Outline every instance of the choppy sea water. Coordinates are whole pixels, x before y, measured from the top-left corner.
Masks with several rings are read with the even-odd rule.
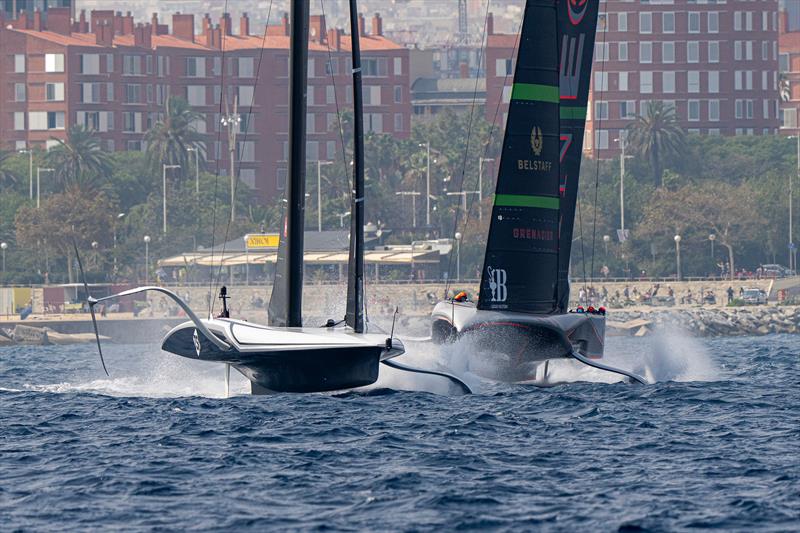
[[[694,529],[800,531],[800,336],[778,336],[694,341],[679,333],[651,339],[609,338],[606,360],[642,372],[658,382],[648,386],[631,386],[594,370],[564,364],[553,369],[556,380],[577,382],[547,388],[499,385],[470,374],[463,362],[468,345],[440,350],[428,344],[411,345],[410,358],[419,365],[445,362],[479,391],[472,396],[456,396],[437,378],[414,379],[384,372],[376,389],[338,394],[248,396],[243,378],[233,381],[234,398],[224,399],[223,369],[161,353],[156,347],[107,345],[110,379],[103,375],[92,346],[0,348],[0,521],[3,530],[297,529],[370,530],[499,529],[561,531],[656,531]]]

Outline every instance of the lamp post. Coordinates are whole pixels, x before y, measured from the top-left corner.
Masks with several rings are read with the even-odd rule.
[[[230,161],[231,186],[231,223],[235,218],[235,186],[236,182],[235,171],[235,157],[237,130],[241,121],[241,117],[238,112],[238,96],[234,98],[233,113],[227,113],[227,99],[226,102],[226,114],[221,117],[221,126],[228,128],[228,141]]]
[[[323,165],[330,165],[334,163],[331,161],[327,161],[317,160],[317,193],[318,227],[318,232],[322,232],[322,222],[321,183],[321,169]]]
[[[170,165],[162,164],[162,176],[163,198],[163,209],[162,213],[163,221],[163,234],[167,234],[167,202],[166,179],[166,173],[167,169],[172,169],[181,168],[180,165]]]
[[[426,141],[425,143],[420,143],[418,147],[426,147],[426,227],[430,227],[430,213],[431,209],[430,207],[431,193],[430,189],[431,171],[431,152],[430,141]]]
[[[478,181],[479,203],[479,220],[482,220],[482,211],[483,189],[482,181],[483,177],[483,162],[495,162],[494,158],[486,158],[480,157],[479,160]]]
[[[608,235],[604,235],[603,237],[603,241],[605,246],[605,254],[607,257],[608,253],[608,245],[611,239],[612,238]]]
[[[40,180],[41,172],[55,172],[54,168],[47,168],[37,167],[36,190],[36,208],[39,209],[40,207],[40,200],[41,196],[40,191]]]
[[[795,250],[796,248],[793,241],[793,177],[790,173],[789,182],[789,269],[792,271],[796,269],[796,254]],[[799,177],[800,177],[800,134],[795,136],[797,141],[797,165],[796,170]]]
[[[417,224],[416,219],[416,197],[422,193],[415,191],[400,191],[395,193],[398,196],[411,196],[412,200],[412,227],[416,228]]]
[[[351,215],[351,213],[349,212],[345,212],[343,213],[337,214],[340,220],[340,228],[344,228],[343,219]]]
[[[199,197],[199,148],[195,146],[196,147],[191,147],[187,148],[187,152],[195,154],[195,192]]]
[[[681,236],[677,234],[674,237],[676,248],[676,265],[677,267],[676,278],[678,282],[682,279],[681,272],[681,265],[680,248]]]
[[[456,277],[457,281],[461,281],[460,258],[460,243],[462,238],[462,234],[460,232],[456,232],[454,236],[456,241],[457,253],[457,268]]]
[[[462,196],[462,203],[463,209],[466,215],[468,209],[467,204],[467,195],[472,194],[480,194],[480,191],[461,191],[457,192],[446,192],[447,196]]]
[[[6,272],[6,249],[8,248],[8,244],[6,242],[2,242],[1,244],[0,242],[0,250],[2,250],[2,272],[4,276]]]
[[[113,234],[113,269],[112,276],[115,281],[118,270],[117,261],[117,245],[118,225],[121,220],[126,216],[126,213],[119,213],[116,217],[114,221]]]
[[[149,284],[149,244],[151,240],[150,235],[145,235],[143,240],[145,244],[145,285]]]
[[[29,199],[33,199],[33,149],[23,149],[18,151],[21,154],[29,154]]]
[[[713,261],[714,255],[714,246],[716,238],[716,234],[709,234],[708,238],[711,244],[711,257]]]

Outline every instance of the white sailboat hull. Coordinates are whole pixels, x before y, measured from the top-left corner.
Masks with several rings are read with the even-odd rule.
[[[230,364],[251,381],[253,393],[280,392],[317,392],[347,389],[373,384],[378,379],[379,363],[405,353],[403,344],[395,339],[390,341],[387,335],[380,333],[357,334],[349,327],[319,328],[274,328],[231,319],[200,320],[212,334],[229,345],[230,349],[225,350],[209,340],[191,320],[172,329],[163,340],[161,349],[188,358]]]

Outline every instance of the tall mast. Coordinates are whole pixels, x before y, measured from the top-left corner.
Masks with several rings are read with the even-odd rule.
[[[364,150],[363,125],[362,82],[359,27],[357,0],[350,0],[351,48],[352,62],[354,118],[354,169],[351,208],[351,225],[346,322],[357,333],[363,333],[365,328],[364,319],[364,198],[365,194],[364,179]]]
[[[288,204],[287,229],[288,250],[286,271],[288,296],[287,317],[287,327],[302,327],[302,305],[305,193],[306,163],[306,109],[309,15],[309,0],[292,0],[291,9],[290,103],[288,185],[287,192]]]

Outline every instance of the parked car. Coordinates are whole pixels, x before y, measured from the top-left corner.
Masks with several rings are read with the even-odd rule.
[[[781,265],[777,264],[767,264],[762,266],[762,276],[766,278],[782,278],[791,276],[795,275],[795,272]]]
[[[741,299],[745,305],[759,305],[767,303],[767,295],[765,291],[761,289],[755,288],[746,288],[743,292]]]

